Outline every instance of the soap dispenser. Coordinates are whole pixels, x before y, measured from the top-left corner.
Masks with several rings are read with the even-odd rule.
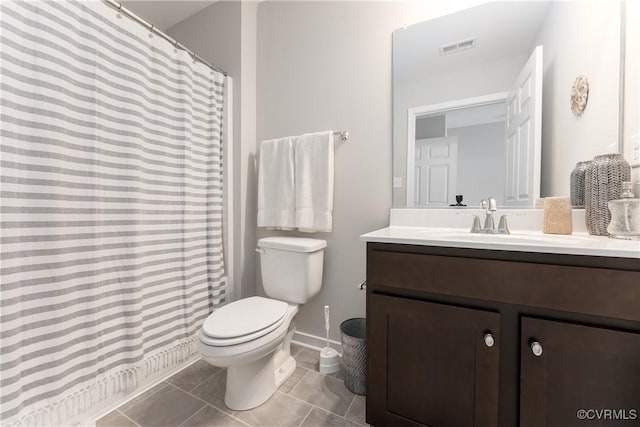
[[[633,192],[633,186],[632,182],[626,181],[622,183],[621,199],[612,200],[607,203],[611,214],[611,220],[607,228],[610,237],[621,239],[634,240],[640,240],[640,198],[635,198]]]

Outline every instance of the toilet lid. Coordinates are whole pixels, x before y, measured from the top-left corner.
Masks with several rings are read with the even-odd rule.
[[[233,338],[255,333],[256,332],[267,328],[273,325],[283,318],[287,310],[288,304],[285,302],[256,296],[239,300],[231,303],[215,311],[205,320],[202,330],[208,337],[226,339]]]

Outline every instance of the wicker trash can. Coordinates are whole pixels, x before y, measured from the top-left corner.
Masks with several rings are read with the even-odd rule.
[[[347,389],[356,394],[362,395],[366,394],[366,318],[353,318],[344,321],[340,324],[342,349],[343,355],[343,364],[345,371],[345,377],[344,381]]]

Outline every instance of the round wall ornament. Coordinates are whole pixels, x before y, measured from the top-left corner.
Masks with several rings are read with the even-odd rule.
[[[583,112],[586,107],[589,93],[589,83],[587,77],[579,75],[575,80],[571,89],[570,102],[572,112],[577,116],[581,116]]]

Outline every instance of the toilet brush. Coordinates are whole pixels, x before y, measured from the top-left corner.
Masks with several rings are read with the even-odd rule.
[[[319,371],[323,374],[329,374],[334,373],[338,371],[340,367],[339,362],[339,356],[337,351],[329,346],[329,306],[325,304],[324,309],[325,320],[326,338],[326,346],[320,350],[320,354]]]

